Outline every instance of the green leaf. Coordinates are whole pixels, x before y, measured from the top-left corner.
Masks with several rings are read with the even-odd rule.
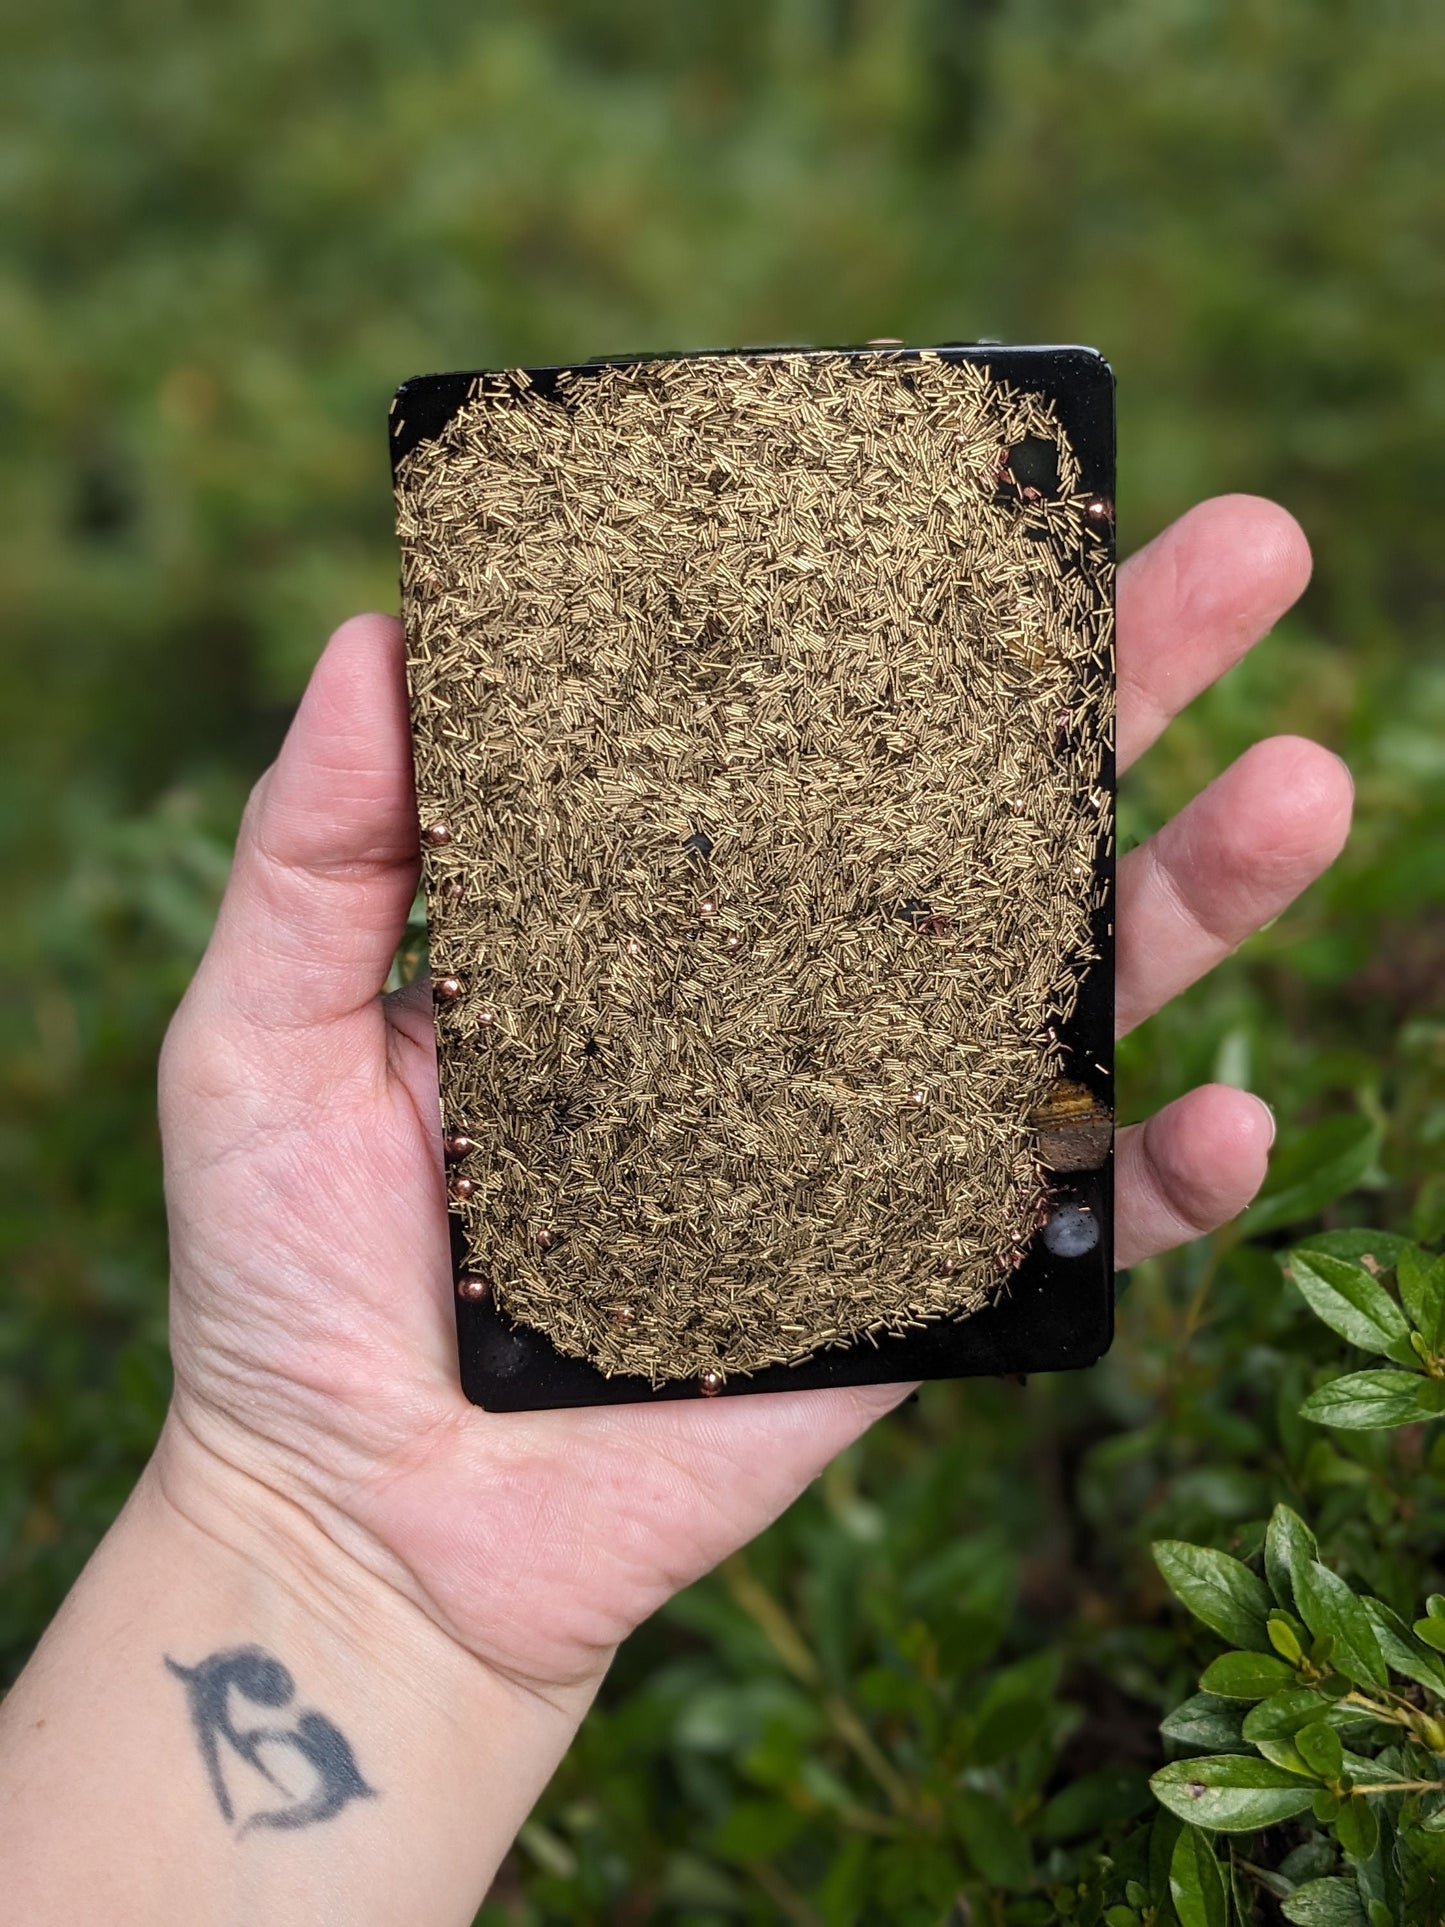
[[[1358,1723],[1358,1716],[1336,1706],[1316,1691],[1300,1688],[1275,1694],[1252,1709],[1243,1722],[1242,1735],[1249,1744],[1259,1744],[1264,1741],[1291,1738],[1303,1728],[1313,1723],[1324,1722],[1334,1726]]]
[[[1315,1833],[1293,1849],[1279,1862],[1275,1872],[1285,1883],[1286,1894],[1306,1882],[1323,1878],[1335,1872],[1338,1856],[1333,1842]]]
[[[1268,1761],[1250,1756],[1225,1755],[1175,1762],[1155,1772],[1150,1783],[1161,1804],[1193,1825],[1213,1831],[1250,1831],[1284,1821],[1310,1809],[1316,1790],[1312,1784]]]
[[[1296,1599],[1305,1622],[1316,1636],[1333,1638],[1332,1664],[1357,1686],[1385,1687],[1388,1683],[1387,1672],[1375,1630],[1363,1603],[1345,1582],[1317,1560],[1301,1564],[1295,1574]]]
[[[1211,1842],[1196,1826],[1184,1827],[1175,1845],[1170,1866],[1170,1890],[1181,1927],[1227,1927],[1228,1907],[1222,1871]]]
[[[1426,1601],[1426,1611],[1428,1616],[1439,1619],[1445,1619],[1445,1596],[1437,1592],[1429,1595]]]
[[[1300,1887],[1281,1904],[1284,1918],[1296,1927],[1368,1927],[1367,1917],[1355,1882],[1351,1879],[1328,1878],[1311,1881]]]
[[[1413,1769],[1402,1763],[1406,1757],[1398,1747],[1384,1748],[1376,1757],[1365,1757],[1346,1749],[1344,1756],[1345,1767],[1356,1784],[1384,1785],[1388,1784],[1407,1785],[1415,1776]]]
[[[1332,1118],[1297,1134],[1274,1156],[1263,1192],[1245,1214],[1246,1235],[1251,1237],[1307,1219],[1359,1184],[1371,1172],[1379,1148],[1380,1130],[1371,1120],[1357,1114]]]
[[[1293,1667],[1298,1666],[1304,1658],[1304,1648],[1298,1631],[1290,1619],[1282,1614],[1272,1614],[1266,1624],[1271,1643],[1278,1654]]]
[[[1410,1317],[1432,1356],[1438,1356],[1445,1341],[1445,1257],[1433,1257],[1410,1244],[1397,1260],[1396,1275],[1401,1296]]]
[[[1033,1867],[1027,1839],[1001,1801],[986,1793],[968,1789],[956,1792],[950,1809],[954,1829],[979,1874],[993,1887],[1014,1891],[1025,1889],[1033,1882]]]
[[[1266,1622],[1272,1601],[1263,1583],[1246,1567],[1225,1553],[1175,1540],[1157,1541],[1152,1549],[1158,1567],[1167,1584],[1193,1615],[1234,1645],[1260,1652],[1270,1652]]]
[[[1404,1621],[1389,1607],[1377,1599],[1366,1597],[1362,1602],[1374,1628],[1387,1664],[1391,1670],[1424,1686],[1438,1696],[1445,1697],[1445,1665],[1413,1638]]]
[[[1436,1651],[1445,1652],[1445,1622],[1428,1616],[1414,1621],[1413,1631],[1424,1643]]]
[[[1163,1896],[1167,1891],[1168,1875],[1173,1849],[1178,1837],[1181,1823],[1175,1815],[1161,1807],[1155,1814],[1149,1829],[1147,1877],[1150,1894]]]
[[[1411,1226],[1414,1236],[1424,1244],[1435,1244],[1445,1237],[1445,1174],[1437,1173],[1422,1184],[1411,1214]]]
[[[1379,1843],[1379,1820],[1367,1798],[1351,1798],[1344,1804],[1335,1823],[1335,1832],[1343,1851],[1354,1860],[1367,1860],[1373,1855]]]
[[[1271,1516],[1265,1541],[1265,1567],[1269,1583],[1280,1606],[1288,1608],[1294,1604],[1293,1573],[1296,1563],[1317,1559],[1318,1549],[1315,1535],[1301,1517],[1288,1506],[1277,1503]]]
[[[1254,1742],[1265,1759],[1303,1779],[1316,1782],[1318,1778],[1300,1753],[1293,1736],[1274,1738],[1261,1738]]]
[[[1298,1242],[1294,1249],[1309,1252],[1321,1252],[1330,1256],[1356,1262],[1371,1259],[1380,1270],[1395,1270],[1402,1253],[1409,1247],[1410,1241],[1401,1235],[1382,1231],[1354,1228],[1315,1234]]]
[[[1412,1368],[1419,1362],[1410,1344],[1410,1326],[1403,1312],[1380,1283],[1362,1266],[1320,1253],[1296,1251],[1290,1256],[1289,1275],[1317,1316],[1333,1330],[1366,1352],[1380,1353]]]
[[[1445,1413],[1445,1382],[1397,1370],[1371,1370],[1340,1377],[1312,1393],[1300,1407],[1301,1415],[1315,1422],[1343,1429],[1381,1429],[1434,1419]]]
[[[1140,1769],[1128,1765],[1100,1769],[1077,1778],[1051,1799],[1034,1822],[1034,1831],[1045,1840],[1072,1840],[1087,1834],[1102,1834],[1151,1808],[1148,1780]]]
[[[1223,1698],[1247,1701],[1262,1700],[1295,1684],[1296,1675],[1293,1667],[1271,1654],[1232,1652],[1219,1657],[1207,1667],[1199,1683],[1203,1690]]]
[[[742,1799],[731,1806],[710,1836],[710,1844],[713,1851],[728,1861],[769,1861],[783,1854],[802,1829],[803,1818],[785,1803],[776,1800]]]
[[[1338,1733],[1322,1720],[1317,1720],[1300,1727],[1294,1736],[1295,1746],[1309,1769],[1327,1782],[1335,1783],[1341,1780],[1344,1770],[1344,1751]]]
[[[1164,1737],[1180,1745],[1218,1751],[1229,1751],[1237,1748],[1242,1738],[1242,1709],[1239,1703],[1217,1698],[1212,1694],[1200,1693],[1181,1704],[1162,1722],[1159,1730]]]

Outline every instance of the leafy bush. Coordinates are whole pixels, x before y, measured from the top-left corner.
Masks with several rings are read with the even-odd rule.
[[[1431,1247],[1445,1238],[1445,1025],[1440,1020],[1445,773],[1440,511],[1445,391],[1437,376],[1445,170],[1438,162],[1445,12],[1423,0],[1169,0],[739,0],[725,8],[661,1],[259,0],[243,9],[68,0],[17,18],[4,68],[6,253],[0,263],[0,560],[7,596],[0,843],[6,874],[0,1141],[0,1673],[11,1678],[142,1463],[165,1403],[164,1240],[152,1098],[156,1046],[209,927],[244,786],[271,750],[328,625],[351,608],[395,602],[383,418],[394,382],[417,371],[734,340],[999,337],[1095,340],[1121,372],[1120,538],[1126,551],[1209,490],[1275,492],[1302,516],[1318,561],[1308,601],[1129,777],[1119,841],[1138,841],[1259,734],[1289,728],[1342,750],[1358,784],[1357,835],[1331,878],[1120,1052],[1126,1117],[1213,1076],[1262,1090],[1281,1122],[1270,1188],[1239,1229],[1135,1270],[1110,1359],[1085,1378],[934,1387],[845,1458],[764,1539],[637,1635],[483,1915],[496,1924],[1027,1923],[1163,1910],[1180,1824],[1149,1793],[1169,1717],[1219,1643],[1193,1648],[1147,1548],[1157,1538],[1202,1545],[1256,1566],[1276,1502],[1311,1522],[1325,1566],[1411,1624],[1445,1580],[1445,1458],[1434,1427],[1350,1430],[1299,1416],[1340,1379],[1340,1348],[1275,1256],[1322,1231],[1391,1271],[1398,1249],[1362,1221]],[[1337,1836],[1301,1814],[1248,1849],[1272,1878],[1306,1880],[1291,1843]],[[1428,1399],[1430,1375],[1380,1351],[1391,1398]],[[1274,1927],[1281,1901],[1246,1871],[1239,1897]]]
[[[1410,1418],[1403,1388],[1439,1382],[1445,1262],[1401,1235],[1356,1230],[1318,1234],[1263,1262],[1354,1344],[1396,1359],[1400,1390],[1387,1406],[1397,1437],[1384,1440],[1367,1404],[1323,1396],[1347,1383],[1329,1346],[1308,1373],[1287,1367],[1276,1413],[1280,1482],[1313,1495],[1348,1580],[1321,1556],[1315,1532],[1287,1502],[1232,1529],[1229,1549],[1170,1536],[1152,1546],[1158,1574],[1213,1638],[1195,1693],[1188,1694],[1177,1625],[1121,1622],[1101,1595],[1056,1599],[1057,1574],[1021,1571],[998,1524],[943,1547],[926,1541],[930,1497],[962,1473],[957,1443],[936,1438],[877,1499],[859,1490],[855,1454],[825,1477],[822,1512],[803,1534],[798,1610],[785,1606],[766,1542],[669,1609],[671,1630],[703,1635],[704,1645],[616,1688],[524,1840],[526,1902],[500,1894],[480,1919],[609,1919],[625,1899],[616,1879],[652,1860],[648,1906],[680,1920],[985,1921],[1020,1927],[1065,1920],[1092,1927],[1221,1927],[1286,1920],[1307,1927],[1425,1927],[1445,1916],[1445,1594],[1417,1591],[1438,1523],[1441,1448]],[[1240,1461],[1202,1473],[1176,1448],[1172,1492],[1156,1505],[1161,1520],[1248,1506],[1268,1489]],[[672,1799],[695,1823],[689,1846],[662,1857],[640,1846],[657,1812],[611,1804],[617,1781],[647,1784],[659,1766],[677,1777]],[[1162,1442],[1095,1445],[1082,1508],[1103,1522],[1109,1488]],[[1006,1645],[1021,1588],[1039,1620],[1073,1609],[1062,1638],[1015,1657]],[[1155,1738],[1129,1726],[1123,1700],[1151,1695],[1170,1703]],[[1319,1427],[1343,1422],[1358,1456],[1337,1453]],[[1179,1756],[1148,1774],[1162,1744]]]
[[[1169,1854],[1169,1893],[1182,1927],[1222,1927],[1229,1919],[1252,1920],[1255,1891],[1280,1899],[1285,1920],[1309,1927],[1408,1927],[1440,1918],[1445,1899],[1445,1595],[1431,1593],[1413,1627],[1385,1600],[1352,1588],[1319,1558],[1315,1535],[1295,1511],[1279,1503],[1270,1518],[1261,1551],[1264,1578],[1239,1559],[1209,1547],[1162,1540],[1153,1550],[1164,1580],[1196,1617],[1229,1645],[1200,1676],[1200,1692],[1172,1711],[1160,1729],[1169,1741],[1202,1751],[1156,1771],[1150,1785],[1166,1809],[1186,1823]],[[1390,1357],[1403,1369],[1359,1372],[1330,1380],[1304,1401],[1304,1417],[1354,1430],[1407,1425],[1440,1415],[1445,1333],[1445,1261],[1402,1239],[1358,1235],[1318,1240],[1292,1254],[1287,1271],[1321,1320],[1360,1348]],[[1135,1883],[1133,1903],[1106,1916],[1120,1925],[1155,1920],[1163,1894]],[[1252,1834],[1270,1828],[1264,1847],[1233,1852],[1223,1867],[1208,1836]],[[1386,1266],[1395,1273],[1399,1302],[1381,1280]]]

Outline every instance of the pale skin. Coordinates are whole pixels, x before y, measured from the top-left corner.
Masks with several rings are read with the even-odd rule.
[[[172,1251],[173,1405],[160,1443],[134,1494],[0,1711],[0,1859],[8,1913],[38,1927],[104,1919],[114,1927],[239,1923],[427,1927],[469,1922],[512,1838],[565,1751],[620,1641],[667,1598],[766,1527],[835,1454],[908,1394],[899,1386],[527,1415],[484,1415],[458,1391],[427,988],[379,995],[415,889],[418,857],[398,623],[379,615],[345,623],[324,652],[278,761],[253,792],[215,937],[169,1032],[160,1070]],[[1339,852],[1349,825],[1352,783],[1337,757],[1296,737],[1260,742],[1119,867],[1119,1028],[1135,1027],[1282,910]],[[1124,768],[1293,604],[1310,572],[1305,537],[1281,508],[1232,496],[1198,507],[1122,568],[1119,586],[1119,751]],[[1233,1088],[1202,1087],[1118,1136],[1118,1259],[1126,1266],[1217,1227],[1245,1207],[1263,1180],[1274,1125],[1263,1102]]]

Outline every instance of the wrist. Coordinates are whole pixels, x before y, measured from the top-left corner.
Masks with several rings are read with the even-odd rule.
[[[506,1849],[567,1748],[593,1689],[546,1696],[494,1673],[399,1590],[335,1542],[300,1506],[169,1428],[160,1449],[4,1708],[0,1731],[0,1852],[37,1924],[103,1913],[122,1927],[232,1917],[242,1890],[261,1916],[318,1922],[470,1922]],[[139,1861],[131,1848],[138,1828],[149,1845]]]
[[[368,1794],[326,1828],[387,1882],[402,1867],[409,1895],[401,1919],[470,1920],[510,1844],[563,1757],[600,1681],[539,1690],[498,1673],[437,1622],[401,1577],[284,1491],[210,1452],[181,1427],[171,1421],[116,1530],[121,1553],[163,1575],[164,1611],[146,1615],[158,1696],[169,1697],[176,1772],[190,1781],[213,1827],[223,1820],[208,1789],[184,1676],[251,1648],[284,1668],[289,1702],[275,1713],[244,1706],[242,1715],[287,1725],[319,1714],[343,1737]],[[351,1914],[338,1905],[336,1919],[372,1919],[359,1903]],[[246,1823],[238,1808],[232,1832]]]
[[[253,1586],[287,1602],[287,1609],[369,1669],[417,1691],[435,1683],[435,1699],[454,1712],[465,1713],[474,1699],[485,1702],[489,1719],[501,1700],[513,1708],[516,1719],[539,1736],[558,1736],[563,1751],[600,1686],[606,1664],[579,1681],[540,1684],[510,1676],[478,1654],[444,1620],[413,1576],[366,1532],[308,1493],[290,1493],[284,1480],[268,1478],[207,1446],[173,1408],[151,1460],[139,1482],[130,1507],[154,1515],[168,1535],[202,1548]]]

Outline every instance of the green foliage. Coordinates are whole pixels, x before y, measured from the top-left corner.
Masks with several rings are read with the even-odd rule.
[[[1170,1889],[1179,1921],[1231,1918],[1217,1861],[1203,1839],[1216,1834],[1268,1834],[1309,1814],[1308,1836],[1267,1873],[1252,1852],[1244,1868],[1295,1923],[1362,1921],[1369,1927],[1415,1927],[1425,1894],[1437,1905],[1445,1866],[1445,1677],[1445,1595],[1432,1591],[1411,1628],[1388,1602],[1351,1585],[1319,1558],[1316,1535],[1291,1507],[1276,1503],[1258,1548],[1265,1577],[1219,1550],[1170,1540],[1154,1547],[1158,1569],[1186,1609],[1233,1647],[1205,1665],[1198,1694],[1161,1723],[1165,1740],[1198,1750],[1155,1771],[1150,1786],[1165,1809],[1187,1823],[1171,1858]],[[1287,1256],[1283,1269],[1324,1324],[1364,1350],[1386,1353],[1430,1376],[1421,1381],[1402,1372],[1354,1376],[1434,1385],[1441,1370],[1437,1259],[1410,1242],[1360,1235],[1341,1240],[1319,1235]],[[1301,1415],[1341,1423],[1317,1392],[1304,1402]],[[1382,1406],[1376,1426],[1396,1426],[1395,1409]],[[1254,1702],[1241,1721],[1229,1710],[1228,1701]],[[1354,1416],[1349,1429],[1366,1429],[1368,1421]],[[1273,1653],[1260,1649],[1261,1623]],[[1341,1868],[1318,1878],[1319,1865]],[[1387,1289],[1392,1271],[1400,1299]],[[1247,1899],[1241,1917],[1255,1917]]]
[[[1445,289],[1444,14],[1420,0],[1127,0],[1098,10],[1048,0],[739,0],[733,5],[258,0],[243,10],[63,0],[17,18],[4,65],[6,241],[0,268],[0,546],[8,610],[0,827],[7,877],[0,1362],[0,1665],[12,1675],[144,1460],[165,1405],[164,1250],[153,1105],[155,1050],[210,924],[244,787],[271,749],[328,627],[352,607],[395,604],[383,418],[396,380],[421,371],[720,341],[988,335],[1097,341],[1120,369],[1120,536],[1128,550],[1209,490],[1275,492],[1300,515],[1316,549],[1316,585],[1264,650],[1196,704],[1130,778],[1119,829],[1127,849],[1264,732],[1314,733],[1348,756],[1359,790],[1356,839],[1332,877],[1120,1051],[1125,1118],[1213,1077],[1264,1091],[1281,1124],[1269,1185],[1240,1227],[1134,1271],[1112,1357],[1086,1378],[937,1386],[849,1454],[745,1557],[686,1594],[632,1641],[482,1916],[499,1927],[615,1922],[1172,1927],[1226,1919],[1421,1924],[1445,1914],[1445,1847],[1426,1791],[1357,1794],[1360,1773],[1438,1772],[1435,1735],[1375,1718],[1350,1698],[1432,1720],[1445,1699],[1432,1598],[1445,1574],[1442,1411],[1445,1071],[1438,852],[1445,846],[1445,660],[1441,646],[1445,407],[1436,347]],[[1168,1755],[1243,1760],[1272,1783],[1206,1793],[1309,1801],[1253,1838],[1183,1823],[1147,1790]],[[1151,1541],[1231,1619],[1194,1637],[1168,1605]],[[1230,1640],[1224,1685],[1295,1679],[1257,1702],[1194,1686]]]

